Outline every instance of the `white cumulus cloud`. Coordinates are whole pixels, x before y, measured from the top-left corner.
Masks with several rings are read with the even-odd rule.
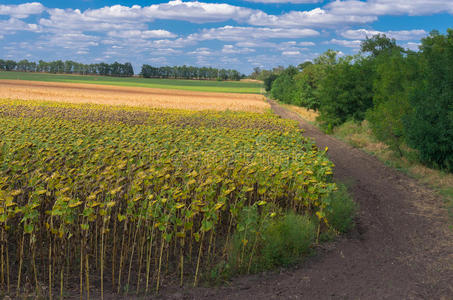
[[[112,37],[124,38],[133,39],[135,38],[146,39],[161,38],[159,39],[166,38],[173,38],[177,37],[177,35],[168,31],[164,30],[125,30],[123,31],[112,31],[108,32],[108,35]]]
[[[244,47],[236,47],[233,45],[224,45],[222,49],[222,53],[227,54],[243,54],[255,52],[255,50],[250,48]]]
[[[417,40],[429,34],[424,30],[418,29],[412,30],[390,31],[381,31],[365,29],[357,29],[355,30],[347,30],[341,33],[341,37],[342,36],[348,39],[360,39],[362,40],[367,38],[365,37],[371,37],[378,34],[384,34],[388,37],[393,38],[397,40]]]
[[[326,44],[334,44],[346,47],[355,48],[359,48],[362,42],[361,40],[345,40],[333,39],[331,40],[326,42]]]
[[[428,15],[438,13],[453,13],[453,1],[437,0],[369,0],[365,2],[356,0],[349,0],[347,1],[335,1],[330,3],[326,6],[332,13],[346,15],[377,15],[375,16],[384,15]]]
[[[41,3],[35,2],[31,2],[33,3],[27,3],[16,5],[0,5],[0,15],[8,15],[15,18],[26,18],[31,15],[41,14],[45,9],[45,8]]]
[[[244,1],[259,3],[287,3],[298,4],[315,3],[319,3],[324,1],[322,0],[246,0]]]
[[[202,40],[240,41],[258,40],[262,40],[280,38],[298,38],[319,36],[319,32],[311,29],[299,29],[295,28],[287,29],[282,28],[250,27],[243,27],[225,26],[219,28],[203,29],[200,33],[192,34],[187,38],[201,41]]]

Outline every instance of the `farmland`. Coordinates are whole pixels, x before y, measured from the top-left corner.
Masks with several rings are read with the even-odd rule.
[[[47,82],[76,83],[86,84],[109,85],[131,87],[142,87],[192,91],[211,92],[234,93],[252,93],[257,94],[261,93],[262,84],[258,82],[224,81],[194,80],[157,79],[152,78],[122,77],[93,76],[89,75],[69,75],[42,73],[18,72],[0,72],[0,80],[21,80]]]
[[[70,103],[83,103],[117,105],[138,106],[158,108],[165,108],[199,110],[228,110],[237,111],[264,112],[270,109],[269,105],[265,102],[263,96],[255,94],[223,93],[211,92],[202,92],[179,90],[172,90],[152,88],[129,87],[88,84],[45,82],[29,81],[7,80],[0,80],[0,98],[54,101]]]
[[[239,254],[232,264],[244,272],[249,272],[261,247],[260,237],[264,229],[260,224],[250,231],[253,222],[243,216],[256,215],[257,225],[272,219],[277,220],[289,210],[317,219],[318,234],[329,227],[327,215],[332,210],[327,196],[337,188],[331,181],[333,165],[313,143],[302,135],[295,122],[281,119],[269,112],[197,111],[50,102],[15,100],[0,100],[0,186],[1,264],[0,284],[3,291],[11,295],[28,289],[40,294],[63,293],[69,288],[89,297],[94,284],[99,297],[106,291],[113,293],[147,293],[158,290],[163,281],[175,280],[182,285],[196,285],[205,272],[230,255],[230,243],[240,238]],[[315,237],[310,232],[309,243]]]

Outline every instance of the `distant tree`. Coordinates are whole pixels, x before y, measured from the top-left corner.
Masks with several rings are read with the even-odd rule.
[[[15,70],[16,66],[17,65],[15,61],[11,60],[6,60],[5,63],[5,70],[7,71],[11,71]]]

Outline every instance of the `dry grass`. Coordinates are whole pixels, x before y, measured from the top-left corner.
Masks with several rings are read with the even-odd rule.
[[[264,96],[253,94],[216,93],[160,89],[150,88],[128,87],[67,83],[43,82],[7,80],[0,80],[0,98],[31,100],[40,100],[55,101],[71,103],[83,103],[136,106],[143,106],[157,108],[167,108],[197,110],[225,110],[255,112],[264,112],[270,109],[270,105],[264,101]]]
[[[318,117],[319,113],[313,110],[306,109],[306,108],[293,105],[279,103],[281,105],[291,110],[296,113],[302,118],[307,121],[311,122],[311,123],[315,122],[317,117]]]

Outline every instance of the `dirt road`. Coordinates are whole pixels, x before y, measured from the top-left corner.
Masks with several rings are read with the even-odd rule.
[[[297,120],[306,131],[306,135],[314,139],[320,148],[329,147],[329,156],[336,166],[335,175],[337,181],[346,182],[350,187],[350,191],[361,207],[355,230],[347,236],[319,251],[317,255],[296,268],[279,272],[237,278],[228,287],[210,288],[200,288],[166,294],[165,298],[206,299],[378,299],[453,299],[453,230],[448,227],[448,217],[435,193],[399,172],[387,167],[376,159],[333,138],[322,133],[314,127],[300,119],[297,115],[271,102],[273,110],[282,117]]]

